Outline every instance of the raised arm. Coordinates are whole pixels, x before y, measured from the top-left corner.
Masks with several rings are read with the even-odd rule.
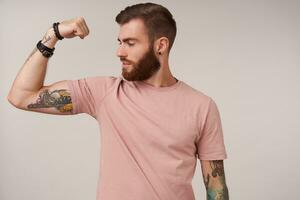
[[[200,160],[203,178],[206,189],[207,195],[207,200],[229,200],[229,195],[228,190],[225,179],[225,175],[223,163],[223,160]]]
[[[24,110],[48,113],[51,114],[71,114],[72,108],[72,102],[67,84],[67,81],[60,81],[44,87],[44,82],[49,58],[42,55],[42,53],[35,47],[34,49],[27,59],[18,73],[8,94],[7,98],[10,103],[16,107]],[[65,38],[72,38],[77,36],[83,39],[90,33],[83,17],[73,19],[64,21],[59,24],[59,33]],[[55,35],[53,28],[51,27],[44,36],[41,43],[51,49],[56,45],[58,39]]]

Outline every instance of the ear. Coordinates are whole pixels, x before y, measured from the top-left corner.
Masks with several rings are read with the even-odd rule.
[[[168,51],[169,45],[169,41],[167,37],[161,37],[157,39],[155,43],[155,50],[156,54],[157,54],[162,55],[167,53]],[[159,53],[160,51],[160,54]]]

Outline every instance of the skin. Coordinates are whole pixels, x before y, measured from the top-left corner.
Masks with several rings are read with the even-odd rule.
[[[150,43],[148,36],[146,27],[141,19],[133,19],[128,22],[120,26],[120,30],[118,38],[120,45],[116,53],[122,63],[128,63],[131,65],[122,65],[122,74],[125,79],[129,81],[142,81],[151,85],[155,87],[163,87],[173,85],[178,81],[173,76],[169,68],[168,60],[169,54],[168,55],[169,42],[166,37],[161,37]],[[161,55],[157,54],[161,51]]]
[[[41,42],[43,44],[47,46],[49,46],[48,42],[52,40],[51,39],[55,37],[51,36],[51,34],[47,33],[43,36],[43,38]],[[36,46],[32,51],[28,57],[25,61],[23,65],[27,64],[27,63],[35,53],[38,50]]]
[[[201,160],[201,164],[202,174],[207,194],[207,200],[228,200],[229,198],[228,189],[226,183],[224,169],[223,160]]]

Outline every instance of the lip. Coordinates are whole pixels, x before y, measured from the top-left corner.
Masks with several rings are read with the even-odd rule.
[[[122,63],[123,66],[130,66],[132,64],[128,63]]]

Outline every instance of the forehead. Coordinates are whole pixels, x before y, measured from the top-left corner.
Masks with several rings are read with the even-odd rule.
[[[128,22],[122,25],[120,25],[120,29],[118,38],[119,40],[123,40],[129,38],[134,38],[141,41],[147,41],[148,39],[147,31],[145,26],[142,20],[140,19],[133,19]]]

